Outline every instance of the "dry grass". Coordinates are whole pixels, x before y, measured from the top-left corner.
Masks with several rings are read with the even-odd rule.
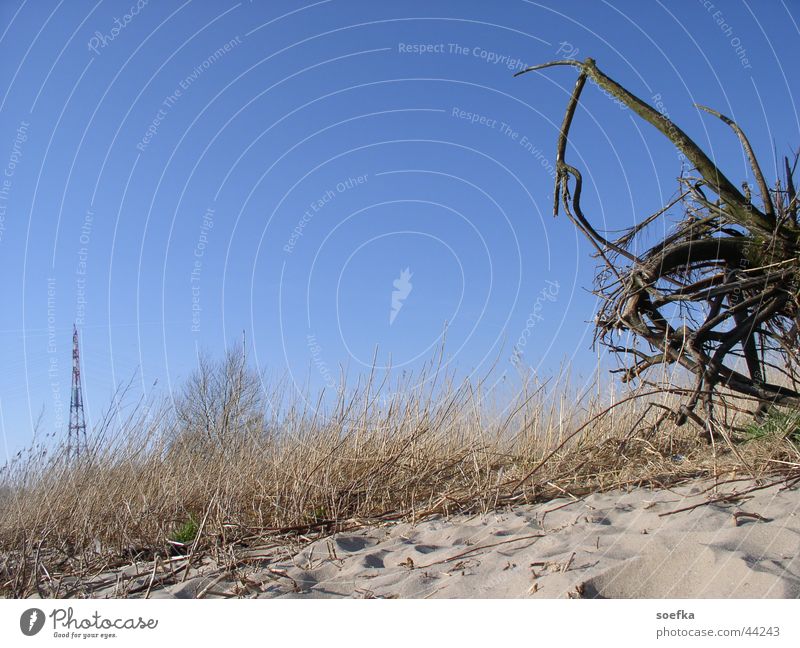
[[[116,566],[177,555],[206,556],[289,536],[302,540],[362,524],[470,510],[483,511],[508,505],[633,485],[665,486],[703,475],[757,474],[798,471],[800,455],[793,439],[784,434],[753,435],[755,440],[708,445],[690,425],[676,429],[667,421],[654,425],[666,405],[679,394],[660,392],[617,397],[594,386],[591,393],[576,393],[565,380],[546,385],[527,384],[510,401],[486,380],[458,383],[441,366],[441,357],[420,374],[392,382],[391,376],[366,375],[352,388],[314,400],[287,397],[293,390],[284,385],[265,393],[259,376],[250,371],[241,355],[231,354],[221,363],[204,362],[175,402],[118,407],[101,423],[88,452],[69,463],[61,453],[32,452],[1,470],[0,484],[0,593],[10,597],[80,595],[79,586],[64,586]]]

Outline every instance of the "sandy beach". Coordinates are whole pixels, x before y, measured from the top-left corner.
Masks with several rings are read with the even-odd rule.
[[[478,515],[460,515],[356,529],[313,541],[297,552],[272,546],[247,548],[236,553],[235,559],[225,567],[208,559],[172,578],[161,577],[181,562],[137,564],[98,577],[86,593],[97,598],[122,595],[155,598],[235,597],[286,598],[795,598],[800,596],[800,504],[796,483],[743,480],[717,484],[700,479],[674,489],[652,490],[643,488],[592,494],[583,498],[570,497]]]

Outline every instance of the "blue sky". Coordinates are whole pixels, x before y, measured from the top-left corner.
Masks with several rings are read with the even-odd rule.
[[[446,331],[448,358],[462,375],[483,372],[499,358],[499,374],[518,375],[509,358],[517,344],[525,369],[546,378],[568,361],[577,375],[590,375],[599,358],[591,348],[592,252],[566,219],[551,217],[555,141],[575,71],[561,68],[513,79],[518,67],[559,58],[595,57],[601,69],[667,113],[710,152],[735,183],[752,178],[736,140],[725,126],[693,108],[693,102],[711,105],[742,125],[774,180],[773,154],[789,154],[800,142],[797,100],[798,2],[622,1],[530,2],[218,1],[1,1],[0,6],[0,257],[5,302],[0,314],[2,454],[27,446],[41,412],[41,434],[63,434],[69,402],[71,329],[76,320],[81,334],[85,396],[90,427],[108,405],[116,386],[135,376],[136,392],[171,394],[194,367],[200,351],[216,356],[246,336],[251,362],[270,377],[286,376],[299,390],[335,384],[342,365],[354,376],[373,362],[411,371],[430,358]],[[574,121],[569,159],[585,173],[584,210],[599,227],[618,230],[653,212],[674,193],[681,168],[677,154],[661,136],[591,86]]]

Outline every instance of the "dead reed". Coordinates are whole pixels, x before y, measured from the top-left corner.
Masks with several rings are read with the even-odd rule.
[[[510,397],[488,379],[457,382],[440,357],[418,373],[398,380],[374,371],[349,387],[311,399],[284,383],[267,390],[241,354],[229,354],[223,362],[203,362],[175,400],[116,406],[92,434],[91,447],[76,460],[68,461],[60,450],[32,452],[4,467],[0,476],[0,592],[6,596],[81,596],[80,582],[96,574],[137,561],[187,556],[186,565],[196,558],[287,539],[300,542],[342,529],[399,519],[491,509],[562,496],[623,487],[672,485],[694,477],[798,472],[800,460],[794,429],[779,426],[764,435],[731,425],[728,443],[710,445],[689,427],[675,427],[661,414],[683,390],[615,394],[596,385],[579,393],[565,378],[545,384],[528,381]]]

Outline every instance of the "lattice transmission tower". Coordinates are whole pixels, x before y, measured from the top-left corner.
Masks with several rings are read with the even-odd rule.
[[[86,427],[83,403],[80,369],[79,339],[76,325],[73,329],[72,372],[72,383],[70,407],[70,418],[69,422],[67,454],[69,458],[78,458],[87,448],[86,436]]]

